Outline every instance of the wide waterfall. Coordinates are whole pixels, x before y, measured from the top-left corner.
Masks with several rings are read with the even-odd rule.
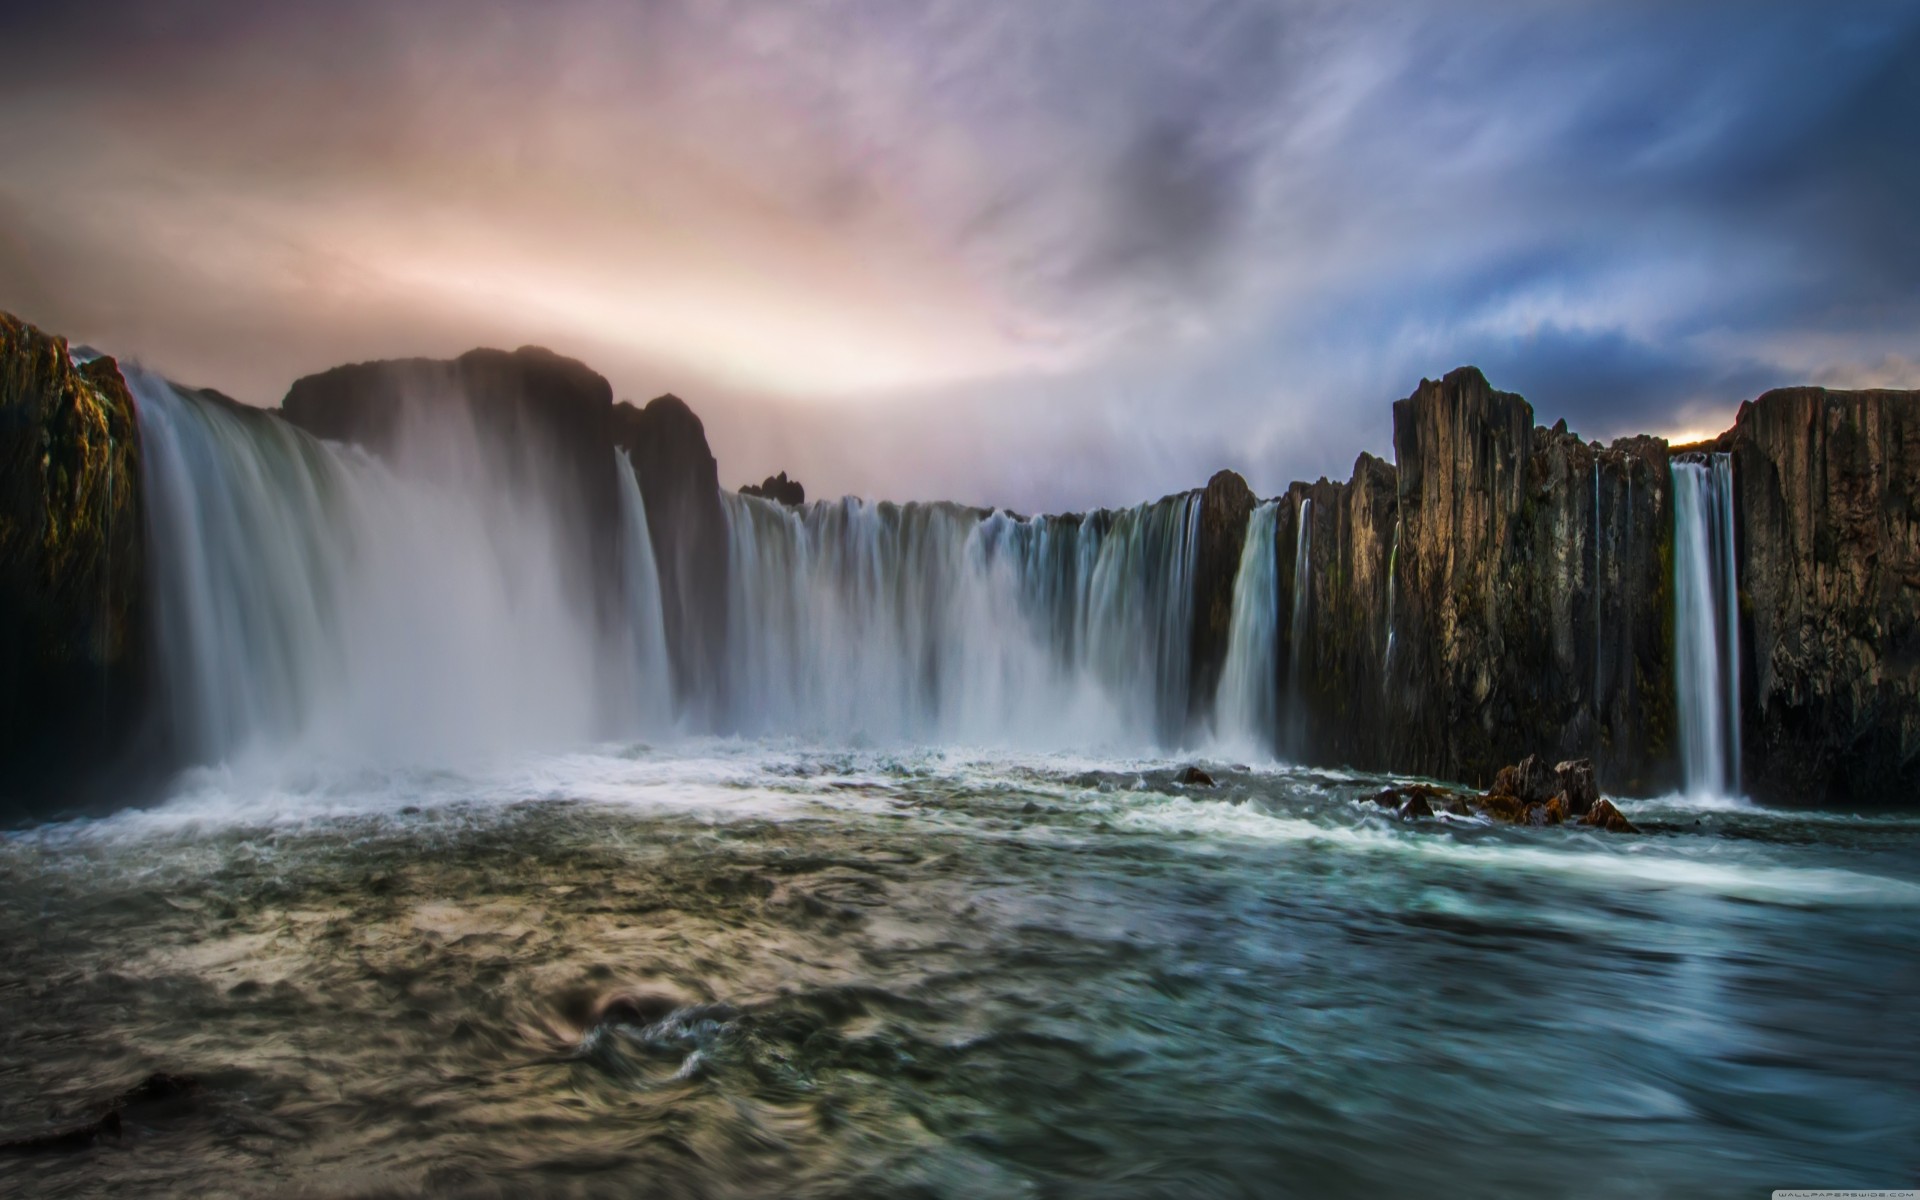
[[[1690,795],[1736,795],[1740,787],[1738,616],[1731,458],[1718,452],[1700,461],[1682,460],[1672,463],[1675,531],[1674,577],[1675,595],[1676,682],[1685,786]]]
[[[1235,579],[1226,656],[1216,700],[1216,733],[1222,745],[1245,753],[1272,754],[1276,717],[1278,626],[1279,605],[1276,536],[1279,501],[1271,501],[1258,505],[1250,516]]]
[[[155,376],[130,368],[143,441],[160,676],[172,745],[191,763],[295,753],[354,760],[446,761],[504,750],[628,734],[664,717],[665,653],[655,573],[639,493],[630,478],[623,489],[624,575],[634,592],[620,608],[631,620],[604,621],[592,595],[570,585],[584,574],[565,559],[580,543],[533,483],[521,489],[502,485],[484,470],[471,427],[440,413],[418,412],[420,452],[385,462],[357,449],[317,440],[275,416],[182,390]]]
[[[1026,519],[947,504],[876,504],[850,499],[793,509],[759,498],[728,494],[729,588],[724,718],[728,730],[876,741],[907,740],[1048,746],[1176,745],[1185,740],[1198,499],[1186,494],[1130,509],[1075,517]]]
[[[1302,684],[1310,606],[1311,522],[1312,500],[1304,496],[1300,502],[1296,527],[1288,680],[1288,753],[1297,757],[1304,751],[1306,727]]]

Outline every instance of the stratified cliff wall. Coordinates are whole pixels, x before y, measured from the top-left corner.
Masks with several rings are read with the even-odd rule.
[[[1476,369],[1465,368],[1426,382],[1394,407],[1397,466],[1362,454],[1350,483],[1293,484],[1277,528],[1282,604],[1305,603],[1297,646],[1290,608],[1282,617],[1280,744],[1303,761],[1420,773],[1485,784],[1501,766],[1532,753],[1595,758],[1606,785],[1620,791],[1654,791],[1671,783],[1673,718],[1670,617],[1671,510],[1664,441],[1626,438],[1609,448],[1584,442],[1564,427],[1537,428],[1525,399],[1493,389]],[[1302,500],[1309,501],[1308,584],[1304,601],[1296,602],[1295,551]]]
[[[1915,801],[1920,798],[1920,508],[1920,393],[1884,391],[1834,392],[1810,387],[1772,391],[1742,406],[1733,430],[1721,440],[1734,456],[1743,649],[1743,774],[1751,795],[1791,803]]]
[[[0,807],[22,800],[64,806],[76,799],[71,791],[129,739],[145,696],[143,518],[139,473],[140,451],[131,397],[114,360],[100,357],[76,367],[66,342],[0,313]]]

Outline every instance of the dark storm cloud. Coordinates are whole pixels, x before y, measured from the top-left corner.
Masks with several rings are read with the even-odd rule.
[[[1814,380],[1919,384],[1920,279],[1920,11],[1880,3],[1444,3],[1371,6],[1252,0],[1169,3],[823,0],[285,2],[112,0],[0,10],[0,304],[259,400],[331,359],[538,339],[595,361],[625,393],[677,388],[702,405],[729,480],[800,469],[811,487],[1079,507],[1158,494],[1231,464],[1269,494],[1295,476],[1344,475],[1357,449],[1390,450],[1387,402],[1464,361],[1590,436],[1712,427],[1763,386]]]

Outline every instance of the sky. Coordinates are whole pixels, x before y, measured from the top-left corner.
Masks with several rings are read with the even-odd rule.
[[[1786,383],[1920,388],[1920,5],[1509,0],[1360,5],[1269,0],[110,0],[0,1],[0,309],[188,382],[273,406],[296,377],[347,361],[537,343],[588,361],[633,401],[673,390],[701,413],[728,487],[786,469],[817,495],[947,498],[1034,511],[1136,503],[1236,468],[1264,496],[1296,479],[1345,478],[1360,450],[1392,456],[1391,400],[1465,362],[1590,438],[1649,432],[1689,438],[1726,428],[1740,401]]]

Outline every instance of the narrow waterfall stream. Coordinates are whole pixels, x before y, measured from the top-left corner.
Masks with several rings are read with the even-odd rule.
[[[1290,636],[1287,753],[1297,757],[1304,750],[1306,727],[1303,694],[1303,679],[1310,600],[1311,524],[1312,500],[1304,496],[1300,502],[1297,521]]]
[[[1680,460],[1672,464],[1674,508],[1675,669],[1685,787],[1690,796],[1736,796],[1740,789],[1738,611],[1733,522],[1731,457],[1717,452],[1700,461]]]
[[[1277,665],[1279,605],[1276,536],[1280,501],[1260,503],[1250,515],[1234,584],[1226,659],[1216,697],[1216,731],[1221,746],[1252,757],[1273,754],[1277,698]]]

